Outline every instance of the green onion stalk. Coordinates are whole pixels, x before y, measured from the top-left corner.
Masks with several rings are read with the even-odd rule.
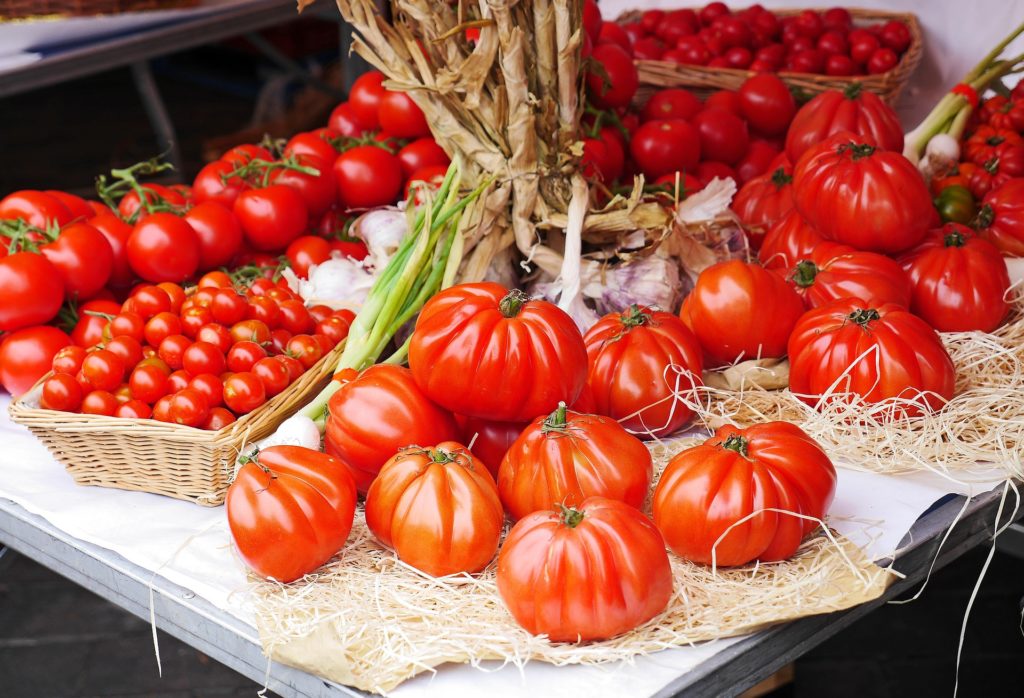
[[[335,370],[336,374],[347,369],[361,370],[376,363],[399,329],[415,316],[427,300],[440,290],[451,285],[462,260],[464,240],[459,229],[459,222],[464,209],[478,197],[491,182],[485,181],[468,195],[460,196],[461,172],[460,162],[457,158],[449,168],[436,196],[414,209],[410,200],[410,231],[373,285],[360,311],[351,325],[345,348]],[[333,380],[301,413],[314,420],[323,432],[329,399],[342,385]],[[397,364],[404,362],[408,352],[407,340],[384,362]]]
[[[971,97],[982,94],[987,88],[1006,75],[1024,70],[1024,54],[1002,59],[1001,54],[1011,42],[1024,32],[1023,22],[987,55],[966,75],[958,86],[944,96],[922,122],[905,136],[904,155],[918,166],[927,179],[952,167],[959,160],[959,143],[973,109]]]

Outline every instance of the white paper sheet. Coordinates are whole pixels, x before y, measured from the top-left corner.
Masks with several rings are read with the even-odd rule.
[[[9,398],[0,395],[0,496],[14,501],[77,538],[113,550],[134,563],[188,589],[249,624],[254,623],[251,611],[245,605],[246,573],[231,548],[223,507],[207,508],[155,495],[76,485],[27,430],[10,422],[6,410]],[[435,675],[426,674],[401,685],[396,696],[477,696],[484,687],[490,698],[584,691],[589,698],[647,696],[680,674],[738,640],[733,639],[664,651],[635,661],[602,667],[555,667],[538,662],[529,664],[524,670],[488,662],[486,675],[469,666],[445,666]],[[860,545],[875,559],[889,556],[912,524],[929,506],[949,492],[978,493],[998,485],[999,476],[974,484],[954,483],[930,472],[904,476],[886,476],[841,469],[829,523]]]

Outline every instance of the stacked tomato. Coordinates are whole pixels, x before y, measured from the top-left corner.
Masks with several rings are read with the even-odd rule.
[[[137,286],[123,305],[116,304],[105,313],[89,310],[77,343],[60,349],[52,359],[52,375],[43,382],[40,404],[45,409],[138,419],[151,419],[211,430],[221,429],[283,391],[345,338],[354,314],[319,306],[308,309],[289,289],[262,276],[241,293],[224,272],[209,272],[190,294],[173,282]]]
[[[712,2],[699,9],[649,10],[643,12],[639,21],[620,24],[602,23],[599,35],[614,38],[637,59],[666,61],[672,63],[768,72],[780,71],[845,76],[886,73],[894,68],[913,41],[907,24],[897,20],[855,27],[850,11],[838,6],[823,12],[808,9],[789,16],[779,16],[757,4],[735,12],[721,2]]]

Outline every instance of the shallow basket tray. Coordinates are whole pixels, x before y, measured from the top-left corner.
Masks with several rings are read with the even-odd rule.
[[[836,76],[781,71],[776,74],[802,98],[808,99],[822,92],[830,90],[843,90],[853,82],[858,82],[866,89],[877,94],[888,104],[894,103],[920,61],[923,51],[923,37],[917,16],[911,13],[888,12],[883,10],[850,8],[855,26],[895,20],[905,22],[911,35],[911,44],[892,70],[878,75]],[[755,72],[746,69],[716,68],[652,60],[636,60],[640,83],[636,98],[638,103],[645,102],[656,90],[668,87],[685,87],[703,96],[720,89],[736,90]],[[639,20],[642,10],[631,10],[619,16],[616,21],[621,24]],[[809,8],[794,9],[773,9],[776,16],[791,16]]]
[[[45,376],[29,391],[11,404],[9,410],[12,420],[27,427],[65,467],[78,484],[148,492],[185,500],[206,506],[216,506],[224,501],[227,488],[233,478],[236,459],[244,445],[269,435],[281,422],[314,397],[330,380],[344,347],[343,341],[285,390],[257,409],[216,432],[148,419],[143,420],[61,412],[37,407]]]

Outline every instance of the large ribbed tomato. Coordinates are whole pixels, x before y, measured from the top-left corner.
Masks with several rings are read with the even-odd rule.
[[[824,237],[864,250],[886,253],[902,252],[920,242],[927,231],[935,211],[927,186],[917,168],[900,153],[882,150],[869,138],[844,132],[835,135],[807,151],[794,168],[794,205],[813,228]]]
[[[351,531],[356,503],[356,488],[351,476],[339,460],[321,452],[303,447],[285,445],[269,447],[242,459],[243,463],[227,493],[226,508],[229,526],[236,546],[244,561],[261,576],[273,578],[281,582],[290,582],[316,570],[341,549]]]
[[[496,282],[460,284],[440,292],[427,302],[420,313],[409,347],[409,364],[418,387],[434,402],[460,414],[502,421],[527,421],[551,411],[562,401],[571,404],[579,394],[586,380],[586,351],[581,334],[569,315],[550,302],[530,299],[519,290],[509,291]]]
[[[789,272],[787,278],[804,300],[808,308],[814,308],[836,299],[848,297],[861,298],[870,304],[891,303],[909,307],[911,296],[911,284],[900,265],[890,258],[876,253],[859,251],[848,246],[830,242],[822,242],[809,254],[800,259]]]
[[[785,355],[790,332],[805,309],[799,296],[781,275],[768,271],[753,263],[732,260],[712,265],[700,273],[694,288],[686,299],[680,313],[683,320],[695,333],[710,364],[716,366],[757,358],[777,358]]]
[[[501,499],[512,519],[519,519],[535,511],[547,510],[558,504],[577,505],[589,496],[601,496],[619,500],[638,508],[642,506],[652,477],[652,462],[650,452],[642,443],[613,420],[602,416],[581,414],[567,410],[563,403],[549,416],[536,418],[522,433],[508,450],[499,468],[498,487]]]
[[[893,416],[917,416],[924,406],[938,410],[954,394],[955,370],[951,359],[935,331],[924,321],[900,306],[888,303],[873,307],[859,299],[839,299],[807,312],[793,330],[789,345],[791,391],[810,404],[816,405],[823,400],[844,399],[846,394],[858,395],[870,404],[893,398],[900,398],[901,402],[893,406]]]
[[[493,477],[497,478],[500,465],[508,450],[526,427],[528,423],[512,422],[504,422],[456,415],[456,420],[462,435],[462,440],[476,457],[483,462]]]
[[[1008,181],[987,194],[982,203],[975,224],[981,236],[991,242],[1006,256],[1024,256],[1024,178],[1017,178]]]
[[[831,90],[819,94],[804,105],[795,115],[786,137],[786,153],[795,164],[803,153],[832,135],[843,131],[868,137],[882,149],[899,153],[903,151],[903,131],[896,113],[875,94],[862,88],[860,82],[853,82],[842,92]]]
[[[805,536],[818,527],[818,522],[766,509],[777,509],[820,519],[826,514],[835,492],[836,472],[830,460],[820,446],[797,426],[787,422],[769,422],[742,429],[732,426],[722,426],[703,444],[680,452],[667,465],[654,493],[652,505],[654,520],[670,548],[681,557],[694,562],[724,566],[744,565],[756,559],[767,562],[787,559],[794,553]]]
[[[631,630],[662,612],[671,598],[673,583],[670,563],[661,534],[644,514],[622,502],[601,497],[590,497],[576,507],[557,507],[528,515],[511,529],[498,557],[496,580],[499,593],[515,621],[532,634],[546,634],[551,642],[575,642],[607,639]]]
[[[702,385],[701,377],[703,366],[700,343],[689,328],[677,317],[670,313],[632,305],[621,313],[609,313],[592,326],[584,338],[588,356],[588,383],[596,413],[616,419],[624,428],[642,438],[651,438],[671,434],[687,423],[693,414],[679,394]]]
[[[453,416],[433,403],[420,391],[408,369],[390,364],[377,364],[357,374],[352,370],[334,378],[345,382],[329,400],[325,436],[325,450],[340,459],[349,469],[360,492],[366,492],[379,470],[400,448],[415,444],[433,444],[457,438],[458,432]]]
[[[978,331],[991,332],[1002,324],[1011,308],[1006,296],[1010,283],[1006,265],[997,248],[986,240],[979,238],[968,226],[948,222],[943,228],[932,230],[923,242],[902,257],[900,261],[912,285],[911,310],[939,331],[950,332]]]
[[[495,484],[486,467],[458,442],[446,441],[428,449],[415,446],[403,449],[384,465],[366,495],[365,512],[367,525],[380,542],[394,550],[402,561],[433,576],[479,571],[488,564],[496,552],[504,523],[504,514]]]
[[[759,249],[768,230],[793,210],[793,204],[791,167],[782,164],[773,171],[752,178],[743,185],[734,197],[731,207],[743,223],[745,232],[751,247],[755,250]]]
[[[809,255],[823,239],[806,221],[797,211],[793,210],[768,230],[757,256],[766,269],[788,270],[799,261]]]

